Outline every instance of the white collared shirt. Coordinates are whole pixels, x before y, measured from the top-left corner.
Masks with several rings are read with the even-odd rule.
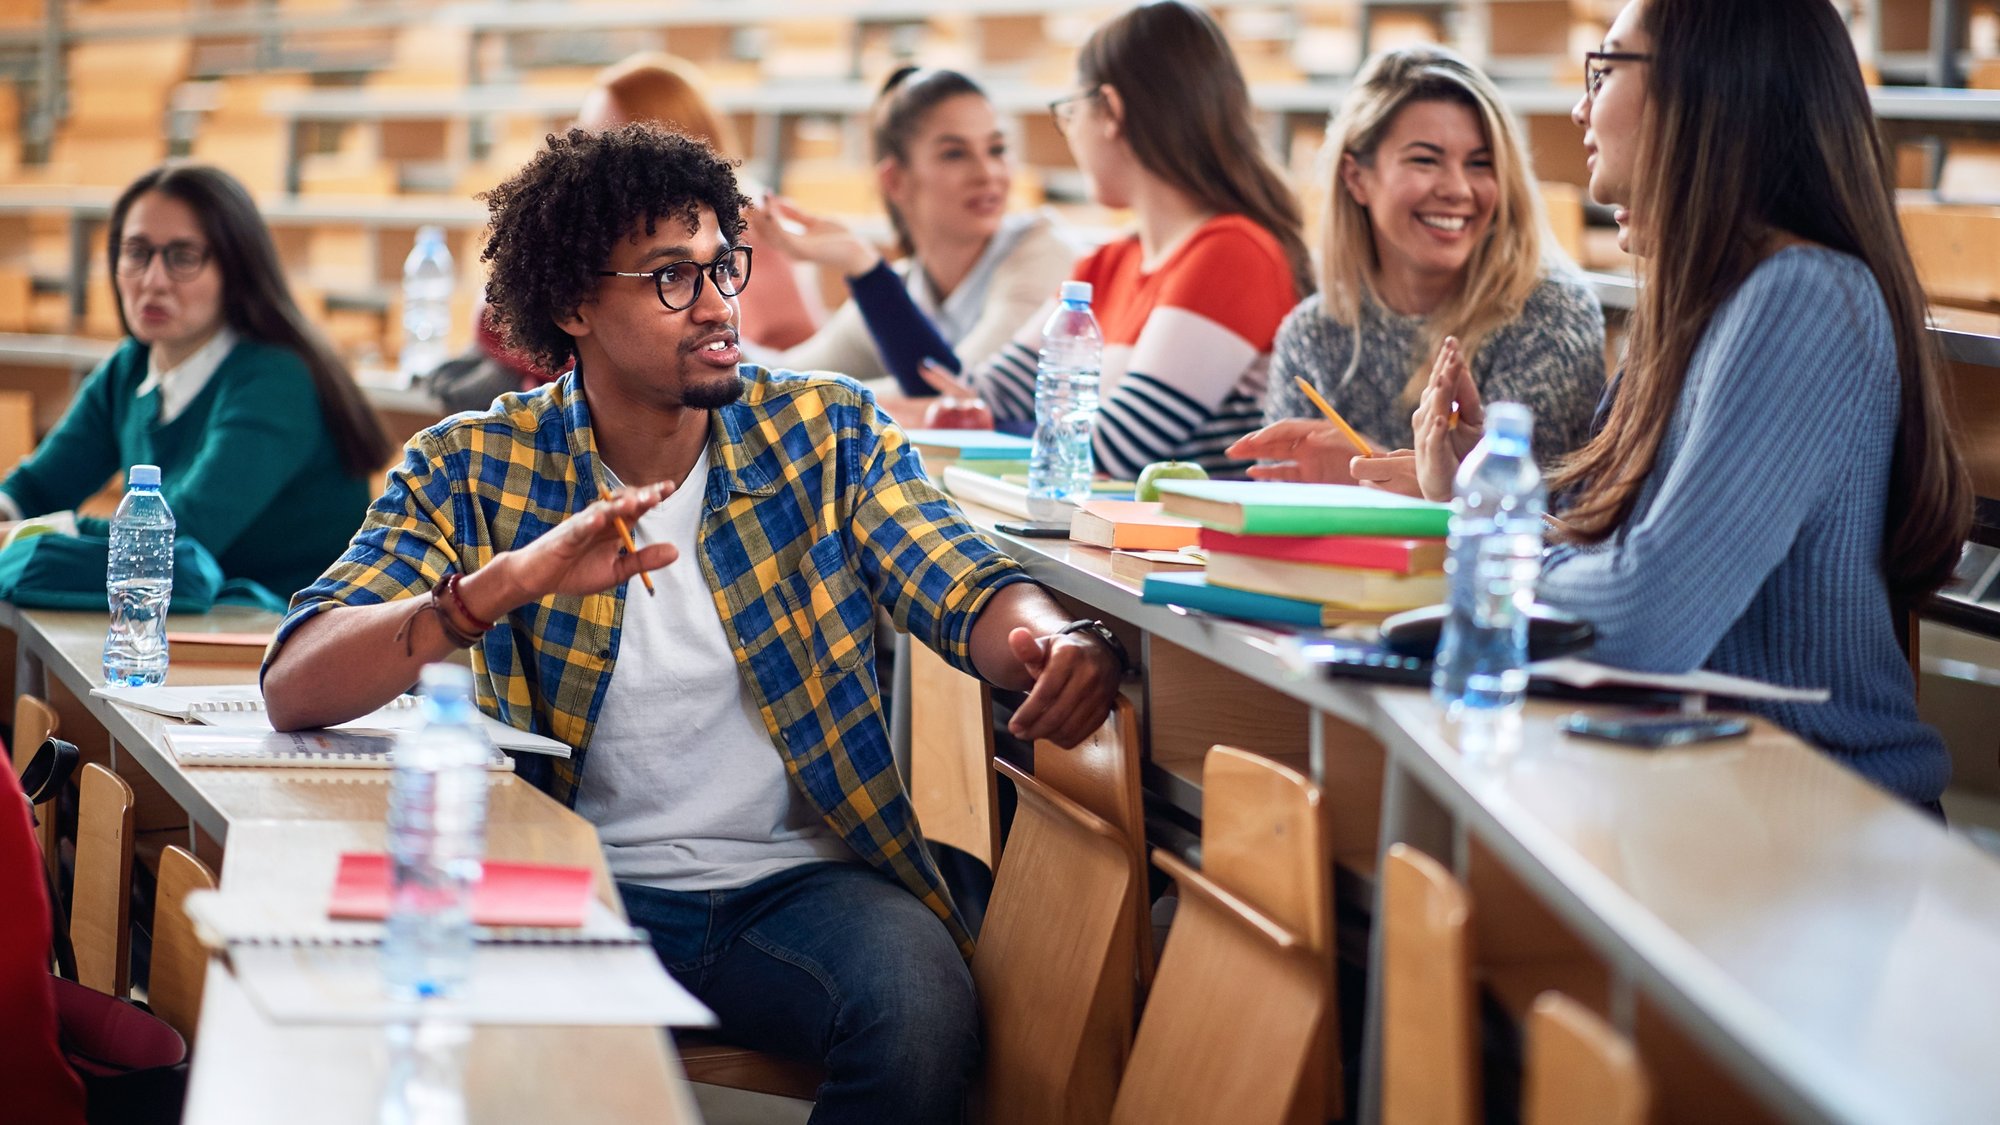
[[[1007,215],[971,269],[949,296],[940,301],[920,261],[913,259],[908,263],[904,284],[916,306],[932,320],[943,340],[955,346],[969,335],[984,311],[988,294],[994,275],[1039,217],[1034,211]],[[975,362],[985,357],[963,356],[965,360]]]
[[[238,342],[239,336],[225,323],[207,343],[174,367],[163,369],[160,364],[160,354],[157,348],[149,349],[147,376],[137,388],[136,395],[141,398],[157,390],[159,397],[158,424],[168,423],[181,414],[205,386]]]

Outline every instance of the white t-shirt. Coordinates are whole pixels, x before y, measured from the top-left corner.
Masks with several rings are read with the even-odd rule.
[[[634,534],[642,543],[669,542],[679,549],[678,561],[653,574],[658,596],[649,597],[635,580],[628,589],[618,653],[591,741],[576,810],[597,827],[613,878],[685,892],[740,887],[791,867],[822,861],[858,859],[787,776],[784,759],[752,705],[701,565],[697,540],[709,459],[705,449],[683,486],[640,520]]]

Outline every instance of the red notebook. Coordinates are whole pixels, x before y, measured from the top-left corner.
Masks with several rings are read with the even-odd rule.
[[[473,895],[473,921],[482,926],[581,927],[584,923],[593,887],[592,871],[584,867],[486,861],[481,881]],[[385,919],[390,903],[390,860],[385,853],[343,853],[328,912],[331,917],[372,920]]]
[[[1439,538],[1403,538],[1338,535],[1313,536],[1243,535],[1204,528],[1200,534],[1200,545],[1207,552],[1250,556],[1276,560],[1388,571],[1408,575],[1442,571],[1446,541]]]

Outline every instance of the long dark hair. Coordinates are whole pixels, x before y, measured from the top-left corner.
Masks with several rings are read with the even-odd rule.
[[[156,191],[188,206],[196,215],[222,279],[222,305],[226,321],[242,338],[285,348],[300,357],[309,370],[322,412],[342,465],[350,476],[366,479],[383,469],[393,448],[345,366],[299,310],[290,293],[270,235],[251,197],[237,180],[220,170],[206,165],[168,162],[141,175],[116,200],[109,219],[108,260],[111,277],[116,278],[126,216],[137,197]],[[121,300],[118,305],[121,327],[131,336]]]
[[[1117,90],[1125,103],[1122,131],[1140,165],[1213,212],[1244,215],[1271,233],[1284,249],[1299,296],[1315,291],[1314,271],[1304,239],[1301,206],[1281,173],[1258,142],[1247,85],[1222,30],[1203,10],[1177,0],[1157,0],[1131,8],[1097,28],[1081,47],[1077,71],[1086,90],[1107,84]]]
[[[967,94],[987,98],[983,89],[970,78],[954,70],[906,66],[898,68],[886,79],[873,107],[871,124],[873,158],[877,162],[887,159],[907,166],[910,147],[932,110],[950,99]],[[902,254],[909,255],[915,252],[905,220],[893,202],[883,199]]]
[[[1768,253],[1770,235],[1783,232],[1861,259],[1874,276],[1888,310],[1900,374],[1900,403],[1880,564],[1897,608],[1907,609],[1948,581],[1970,526],[1972,492],[1964,463],[1947,424],[1941,384],[1943,358],[1925,326],[1925,300],[1893,207],[1893,166],[1880,138],[1849,33],[1826,0],[1646,0],[1641,19],[1653,46],[1638,150],[1646,156],[1636,180],[1634,208],[1648,236],[1624,380],[1604,430],[1552,475],[1551,488],[1577,487],[1576,499],[1563,517],[1578,540],[1605,540],[1630,516],[1685,382],[1688,365],[1712,317]]]

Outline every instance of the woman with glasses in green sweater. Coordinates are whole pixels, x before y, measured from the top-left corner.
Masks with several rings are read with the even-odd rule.
[[[108,256],[126,339],[84,382],[63,418],[33,453],[0,482],[0,518],[18,519],[73,508],[135,464],[157,464],[181,536],[197,540],[216,557],[227,577],[251,579],[282,595],[304,587],[340,554],[361,519],[392,449],[352,378],[290,296],[269,232],[246,190],[227,174],[209,166],[170,163],[145,173],[120,195],[109,218]]]

